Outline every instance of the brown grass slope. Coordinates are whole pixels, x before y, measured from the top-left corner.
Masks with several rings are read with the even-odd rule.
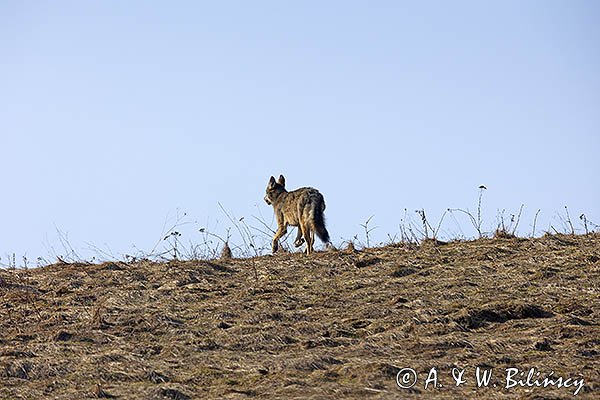
[[[543,375],[553,370],[556,376],[585,378],[585,387],[576,398],[595,398],[600,392],[600,234],[580,236],[552,235],[537,239],[491,239],[443,244],[426,242],[420,246],[394,245],[360,251],[327,251],[308,257],[301,254],[280,254],[272,257],[194,261],[81,264],[58,264],[32,270],[0,270],[0,399],[43,399],[120,398],[125,399],[286,398],[573,398],[573,388],[503,388],[501,372],[505,367],[538,368]],[[420,375],[416,386],[409,390],[396,387],[396,372],[402,367],[413,367]],[[475,366],[494,368],[493,379],[499,387],[477,388],[473,378]],[[424,390],[423,381],[430,368],[437,367],[442,388]],[[465,368],[466,383],[456,389],[449,371],[454,367]]]

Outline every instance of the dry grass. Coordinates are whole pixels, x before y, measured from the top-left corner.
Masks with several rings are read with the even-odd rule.
[[[271,257],[157,263],[146,261],[94,265],[62,263],[31,270],[0,270],[0,399],[81,398],[163,399],[222,398],[404,398],[408,397],[449,398],[571,398],[573,389],[514,388],[509,391],[499,387],[476,389],[473,380],[456,389],[449,373],[452,367],[472,369],[476,366],[501,369],[509,367],[534,368],[566,377],[584,376],[586,386],[577,398],[594,398],[600,390],[600,234],[578,236],[557,235],[534,239],[500,238],[447,243],[427,241],[420,246],[395,245],[358,251],[350,249],[317,253],[310,257],[299,254],[282,254]],[[410,391],[397,388],[396,373],[401,367],[411,367],[423,374],[437,366],[444,388],[424,390],[421,383]]]

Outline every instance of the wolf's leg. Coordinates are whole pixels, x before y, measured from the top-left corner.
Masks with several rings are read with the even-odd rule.
[[[300,225],[297,230],[297,234],[294,244],[295,247],[299,247],[305,242],[302,236],[302,231]]]
[[[311,228],[310,229],[310,225],[308,225],[308,227],[307,238],[305,239],[307,243],[307,254],[309,255],[313,253],[314,249],[313,247],[314,243],[314,234]]]
[[[303,223],[302,225],[301,223],[302,231],[303,235],[306,242],[306,254],[309,255],[313,252],[313,242],[310,238],[314,235],[311,231],[310,226],[308,223]]]
[[[281,237],[287,233],[287,225],[280,225],[273,238],[272,243],[272,253],[274,253],[278,250],[279,246],[278,242]]]

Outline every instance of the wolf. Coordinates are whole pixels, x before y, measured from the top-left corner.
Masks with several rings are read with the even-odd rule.
[[[267,204],[273,206],[276,219],[278,224],[278,228],[272,240],[272,252],[275,253],[279,247],[279,239],[287,233],[288,226],[298,226],[298,232],[294,244],[298,248],[306,241],[306,247],[305,251],[308,256],[313,252],[313,249],[315,232],[324,244],[330,244],[330,237],[325,225],[324,215],[325,205],[324,197],[317,189],[310,187],[304,187],[288,192],[285,187],[285,179],[282,174],[277,181],[271,176],[266,189],[266,194],[264,199]]]

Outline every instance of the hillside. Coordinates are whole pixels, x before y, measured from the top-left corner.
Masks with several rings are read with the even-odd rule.
[[[429,241],[419,246],[401,244],[358,251],[347,250],[319,252],[308,258],[302,254],[282,254],[257,258],[159,263],[144,260],[133,263],[59,264],[28,270],[0,270],[0,399],[44,399],[119,398],[123,399],[310,398],[426,398],[573,398],[576,387],[517,387],[505,389],[505,368],[538,369],[540,380],[554,370],[554,377],[585,379],[577,398],[597,398],[600,392],[600,233],[580,236],[548,235],[538,239],[484,239],[446,244]],[[410,367],[418,373],[418,383],[410,389],[400,389],[395,380],[400,369]],[[475,367],[493,370],[489,388],[475,388]],[[424,381],[433,366],[437,368],[439,388],[424,388]],[[457,388],[451,375],[452,368],[464,369],[466,382]]]

